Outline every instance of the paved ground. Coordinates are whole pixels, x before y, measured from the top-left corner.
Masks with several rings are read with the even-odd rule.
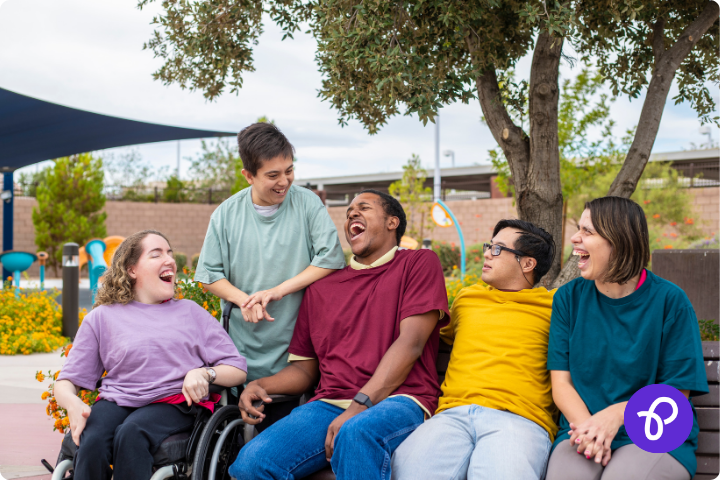
[[[0,356],[0,479],[49,480],[50,476],[40,462],[43,457],[54,466],[58,454],[62,437],[60,433],[53,431],[53,423],[44,410],[47,402],[39,398],[47,386],[47,381],[40,383],[35,378],[35,371],[60,370],[63,359],[58,351],[53,353],[10,356]]]

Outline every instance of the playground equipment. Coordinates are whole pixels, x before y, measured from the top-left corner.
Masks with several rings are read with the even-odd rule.
[[[103,257],[107,266],[111,264],[112,257],[117,248],[125,239],[125,237],[119,236],[108,236],[102,240],[105,244],[106,248]],[[79,247],[79,267],[81,271],[84,265],[88,264],[89,260],[90,260],[86,252],[85,247]]]
[[[104,241],[100,239],[92,239],[85,246],[85,252],[89,258],[88,263],[89,267],[90,287],[92,294],[92,301],[94,305],[94,298],[97,291],[97,284],[99,279],[107,269],[107,264],[105,261],[104,254],[106,250],[106,245]]]
[[[20,285],[20,274],[31,266],[33,262],[39,258],[34,253],[19,251],[13,251],[11,250],[0,253],[0,262],[2,262],[3,268],[9,271],[13,272],[13,282],[18,289]]]
[[[431,213],[433,220],[438,226],[446,228],[447,227],[455,226],[459,235],[460,245],[461,271],[461,282],[463,281],[466,269],[465,248],[464,237],[460,226],[452,212],[441,199],[437,198],[434,204],[433,204]]]
[[[49,257],[48,253],[43,251],[39,251],[37,255],[40,266],[40,289],[44,291],[45,271],[45,266],[46,262]]]
[[[416,250],[419,244],[416,240],[411,237],[406,236],[402,236],[399,246],[401,248],[405,248],[411,250]]]

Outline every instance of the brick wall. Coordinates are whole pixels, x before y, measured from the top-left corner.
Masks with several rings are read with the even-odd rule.
[[[108,235],[126,236],[144,229],[156,229],[167,235],[176,251],[187,254],[189,262],[192,255],[200,252],[210,216],[218,205],[124,202],[107,202],[105,210],[108,214],[106,222]],[[493,199],[454,201],[447,202],[460,223],[468,246],[489,240],[494,226],[500,219],[517,217],[512,198],[491,198]],[[691,189],[695,198],[696,224],[706,233],[720,233],[720,187]],[[36,252],[37,248],[34,242],[34,231],[31,215],[36,202],[34,198],[16,197],[15,202],[15,249]],[[343,249],[348,247],[343,231],[346,207],[329,207],[329,214],[338,228]],[[454,227],[446,228],[436,227],[424,236],[438,241],[457,242],[457,234]],[[566,228],[566,245],[576,228],[569,224]],[[37,276],[37,264],[27,272],[32,276]],[[2,209],[0,209],[0,221],[2,218]]]

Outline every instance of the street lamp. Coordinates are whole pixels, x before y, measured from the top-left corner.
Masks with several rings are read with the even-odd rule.
[[[445,150],[442,154],[446,157],[451,157],[451,164],[454,169],[455,165],[455,156],[454,151],[450,150]]]

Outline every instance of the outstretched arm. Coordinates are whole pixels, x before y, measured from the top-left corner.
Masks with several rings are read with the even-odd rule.
[[[336,270],[317,267],[311,265],[294,277],[285,281],[279,285],[271,289],[256,292],[248,296],[240,306],[246,309],[253,310],[258,305],[262,307],[262,314],[265,319],[269,321],[274,321],[274,318],[270,317],[266,309],[267,305],[272,301],[277,301],[289,294],[294,293],[305,288],[316,281],[325,277]]]
[[[374,405],[385,399],[403,384],[423,350],[427,341],[435,328],[439,319],[439,311],[435,310],[423,314],[412,316],[401,321],[399,336],[386,352],[370,380],[359,391],[368,396]],[[342,426],[347,420],[368,408],[353,401],[351,406],[331,423],[326,439],[325,448],[328,461],[332,457],[334,446],[334,439]]]

